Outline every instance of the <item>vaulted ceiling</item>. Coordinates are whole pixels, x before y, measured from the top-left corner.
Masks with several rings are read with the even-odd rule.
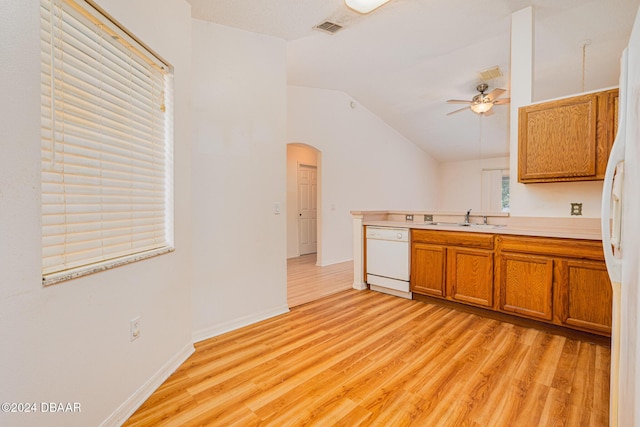
[[[462,106],[445,103],[447,99],[471,99],[480,80],[478,72],[498,65],[504,73],[502,77],[488,81],[490,88],[499,87],[509,90],[511,12],[533,5],[535,23],[534,100],[548,99],[618,85],[619,57],[627,43],[640,0],[393,0],[368,15],[361,15],[347,8],[342,0],[187,0],[191,5],[194,18],[281,38],[287,40],[287,62],[288,84],[343,91],[441,162],[504,156],[508,154],[509,106],[496,106],[494,115],[481,117],[467,110],[450,116],[445,114]],[[341,24],[343,29],[333,35],[313,30],[314,26],[326,20]],[[586,39],[590,41],[584,52],[582,47]]]

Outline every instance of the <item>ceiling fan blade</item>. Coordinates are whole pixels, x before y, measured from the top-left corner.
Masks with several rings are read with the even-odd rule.
[[[470,105],[469,107],[465,107],[448,113],[445,115],[449,116],[453,114],[467,110],[471,109],[470,108]]]
[[[491,109],[487,111],[482,114],[482,115],[487,116],[493,115],[495,113],[493,109]]]
[[[453,99],[445,101],[448,103],[464,103],[468,104],[472,102],[473,101],[465,100],[458,100]]]
[[[498,88],[496,88],[484,97],[490,101],[492,101],[496,99],[506,92],[506,90]]]
[[[510,102],[510,98],[501,98],[503,99],[499,99],[493,102],[494,105],[498,105],[511,103]]]

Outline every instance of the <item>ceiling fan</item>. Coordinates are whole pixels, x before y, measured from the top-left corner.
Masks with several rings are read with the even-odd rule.
[[[487,83],[480,83],[476,88],[480,93],[474,96],[471,101],[465,100],[448,100],[447,103],[461,103],[470,104],[470,106],[447,113],[447,115],[451,115],[469,109],[475,113],[481,115],[489,115],[493,114],[492,107],[496,105],[506,104],[510,102],[510,98],[497,99],[507,91],[503,89],[496,88],[487,94],[484,93],[488,88]]]

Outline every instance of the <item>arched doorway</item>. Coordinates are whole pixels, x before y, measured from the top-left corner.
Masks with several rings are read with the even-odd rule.
[[[302,143],[292,143],[287,145],[287,259],[307,254],[316,253],[316,264],[321,265],[321,227],[322,223],[321,206],[321,167],[321,153],[313,147]]]

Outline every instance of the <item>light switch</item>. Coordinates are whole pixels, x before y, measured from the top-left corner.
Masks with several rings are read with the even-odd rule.
[[[133,341],[139,338],[141,333],[141,316],[139,316],[135,318],[130,320],[130,341]]]
[[[274,213],[275,215],[279,215],[281,213],[280,210],[280,203],[274,203]]]

